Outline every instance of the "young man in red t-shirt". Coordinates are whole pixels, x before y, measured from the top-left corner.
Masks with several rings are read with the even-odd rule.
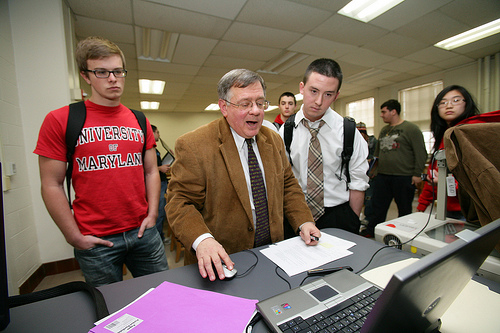
[[[156,161],[155,142],[152,130],[146,130],[146,138],[134,114],[120,102],[126,78],[125,61],[122,51],[114,43],[99,37],[90,37],[77,44],[76,56],[80,74],[91,87],[92,95],[86,102],[86,119],[73,155],[72,181],[75,194],[72,212],[68,204],[64,188],[64,181],[67,165],[65,137],[69,105],[53,111],[47,115],[41,128],[35,153],[39,155],[42,196],[48,211],[69,244],[74,247],[75,255],[88,283],[97,286],[122,280],[122,267],[125,263],[134,277],[140,276],[168,269],[163,243],[155,227],[159,204],[160,180]],[[151,124],[147,121],[147,128],[151,129]],[[141,156],[145,144],[145,155]]]

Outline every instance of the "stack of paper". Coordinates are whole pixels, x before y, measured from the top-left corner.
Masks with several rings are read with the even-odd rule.
[[[125,308],[112,315],[90,330],[91,333],[111,333],[167,332],[243,332],[247,324],[251,318],[256,307],[257,300],[251,300],[217,293],[208,291],[190,288],[164,281],[162,284]]]
[[[353,253],[347,249],[356,245],[354,242],[348,241],[322,232],[322,235],[319,242],[316,246],[307,246],[300,237],[296,237],[271,245],[267,248],[260,250],[263,254],[286,272],[290,276],[315,268],[330,262],[347,256]]]

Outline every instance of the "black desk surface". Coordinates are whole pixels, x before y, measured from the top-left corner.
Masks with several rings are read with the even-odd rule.
[[[286,282],[277,276],[275,270],[276,265],[256,249],[252,249],[258,258],[258,264],[247,276],[226,281],[217,280],[213,282],[202,278],[199,274],[197,265],[186,266],[142,277],[131,279],[98,288],[103,293],[110,313],[117,311],[141,295],[149,289],[167,281],[194,288],[202,289],[245,298],[262,300],[285,291],[289,288]],[[58,297],[10,309],[11,322],[4,332],[88,332],[96,320],[94,307],[89,296],[83,292],[78,292],[72,294]],[[372,254],[384,245],[339,229],[325,229],[321,231],[341,238],[354,241],[357,245],[350,249],[354,254],[322,266],[324,267],[351,266],[356,273],[367,264]],[[387,248],[382,250],[376,255],[367,269],[374,268],[411,257],[410,253],[391,248]],[[256,262],[256,258],[250,253],[245,251],[230,255],[240,273],[245,272],[250,266]],[[298,287],[307,274],[303,273],[290,277],[279,268],[280,275],[286,278],[290,283],[292,288]],[[267,332],[267,327],[261,322],[252,331],[257,332]],[[175,300],[165,300],[169,302],[175,302]],[[164,315],[168,321],[168,314]]]

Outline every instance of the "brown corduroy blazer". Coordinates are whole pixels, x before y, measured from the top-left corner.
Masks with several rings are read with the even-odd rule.
[[[197,261],[192,245],[196,238],[205,233],[211,233],[229,254],[253,247],[255,233],[249,196],[244,173],[230,127],[227,120],[223,117],[178,138],[175,145],[175,160],[171,169],[172,176],[168,186],[166,211],[168,222],[174,234],[185,247],[185,264],[191,264]],[[283,240],[283,217],[284,213],[295,231],[303,222],[314,221],[311,213],[305,201],[305,197],[291,169],[281,137],[276,133],[263,126],[256,137],[256,141],[264,168],[267,192],[270,229],[272,242]]]

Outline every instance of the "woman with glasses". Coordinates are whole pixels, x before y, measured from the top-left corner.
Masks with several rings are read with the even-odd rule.
[[[444,149],[443,140],[444,133],[447,129],[472,116],[479,114],[479,111],[470,93],[464,87],[457,85],[452,85],[443,89],[435,98],[431,111],[431,128],[435,141],[433,148],[433,154],[439,150]],[[418,201],[417,211],[423,212],[427,207],[435,199],[437,194],[438,170],[435,160],[432,160],[432,164],[428,167],[427,180]],[[458,196],[452,196],[447,198],[447,216],[452,218],[463,219],[459,202]]]

